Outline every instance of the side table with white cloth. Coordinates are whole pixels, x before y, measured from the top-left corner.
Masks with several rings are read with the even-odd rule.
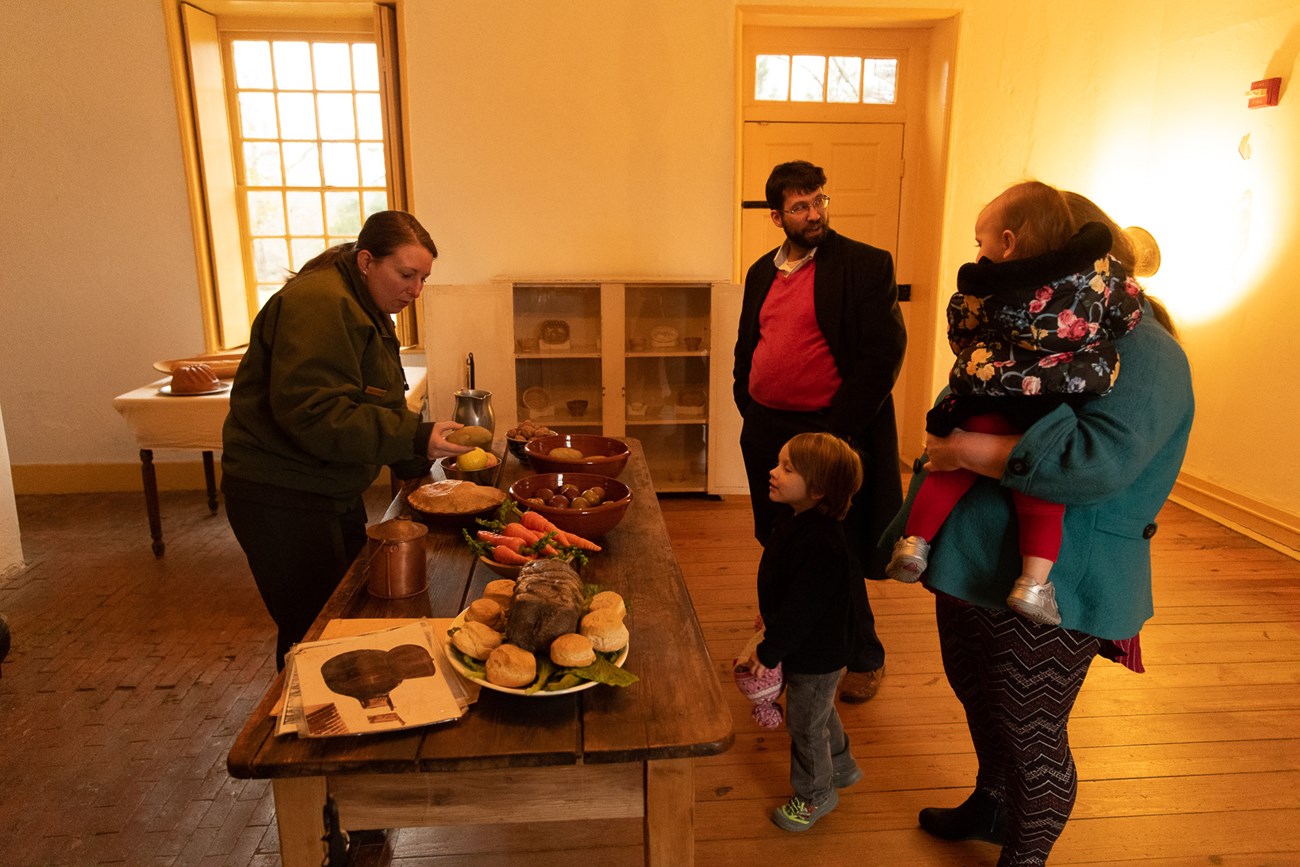
[[[161,388],[170,382],[168,377],[117,396],[113,401],[114,408],[122,415],[135,436],[140,449],[141,471],[153,553],[160,557],[165,551],[153,455],[155,449],[196,450],[202,452],[209,510],[215,514],[218,505],[214,455],[222,446],[222,430],[229,407],[230,380],[222,379],[225,388],[218,392],[198,395],[168,395]],[[426,367],[404,366],[408,387],[407,404],[410,409],[427,417],[427,384]]]

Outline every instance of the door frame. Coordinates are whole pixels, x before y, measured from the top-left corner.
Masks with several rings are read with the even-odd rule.
[[[733,272],[739,282],[751,262],[741,262],[741,204],[745,122],[751,120],[794,121],[900,122],[904,123],[904,158],[896,278],[907,294],[900,304],[908,334],[908,348],[894,394],[899,431],[900,461],[909,466],[924,445],[924,416],[951,365],[942,310],[952,289],[937,285],[946,186],[952,80],[956,57],[957,11],[893,10],[889,11],[833,10],[794,12],[737,7],[736,71],[737,75]],[[900,52],[899,99],[893,106],[846,106],[759,104],[753,100],[753,56],[760,50],[817,53],[820,46],[848,45],[887,53]]]

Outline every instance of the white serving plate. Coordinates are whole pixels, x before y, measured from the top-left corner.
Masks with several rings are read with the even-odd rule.
[[[596,681],[588,681],[579,685],[565,689],[552,691],[540,690],[530,694],[525,689],[506,687],[491,683],[484,678],[466,668],[459,660],[454,652],[449,637],[444,639],[444,655],[455,670],[466,679],[487,689],[508,694],[518,695],[528,698],[537,698],[566,695],[586,690],[601,684]],[[618,667],[622,668],[628,655],[631,640],[622,650],[613,662]],[[453,621],[452,628],[459,628],[464,622],[467,609],[461,612]]]
[[[209,395],[222,393],[231,389],[232,383],[228,381],[222,381],[214,388],[208,390],[197,392],[174,392],[170,384],[162,386],[158,389],[159,393],[166,396],[179,397],[187,397]]]

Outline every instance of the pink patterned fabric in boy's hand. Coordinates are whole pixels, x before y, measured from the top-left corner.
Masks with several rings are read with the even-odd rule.
[[[733,668],[736,684],[739,690],[754,703],[752,715],[756,723],[765,728],[772,729],[778,728],[782,724],[783,718],[782,708],[776,702],[784,687],[782,669],[780,664],[768,670],[761,676],[753,674],[746,663],[738,663]]]
[[[780,662],[776,667],[769,669],[761,676],[756,676],[748,666],[758,646],[764,638],[764,630],[756,622],[757,630],[733,662],[733,675],[738,689],[755,704],[752,713],[753,718],[760,726],[770,729],[778,728],[783,722],[782,707],[775,702],[784,688],[782,668]]]

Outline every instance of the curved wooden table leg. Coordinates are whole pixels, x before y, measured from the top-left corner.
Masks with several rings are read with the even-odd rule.
[[[211,513],[216,514],[218,505],[216,483],[215,478],[214,459],[212,451],[203,451],[202,454],[208,500],[208,506]]]
[[[149,449],[141,449],[139,453],[142,467],[142,478],[149,525],[152,541],[152,550],[156,557],[162,556],[165,548],[163,539],[155,469],[153,463],[153,452]]]

